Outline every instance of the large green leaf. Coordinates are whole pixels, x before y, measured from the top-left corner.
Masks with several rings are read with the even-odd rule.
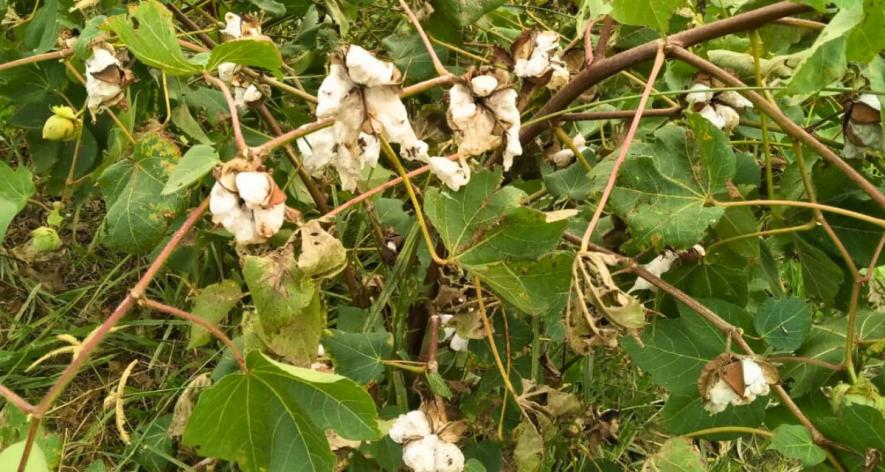
[[[436,228],[449,253],[449,257],[466,269],[477,275],[495,290],[497,294],[521,310],[534,314],[540,314],[561,303],[568,289],[570,266],[561,255],[552,255],[551,251],[556,247],[567,224],[566,220],[547,222],[548,214],[519,205],[528,196],[519,189],[509,186],[497,189],[502,177],[500,172],[483,171],[473,175],[469,184],[457,192],[434,189],[428,191],[425,202],[426,213]]]
[[[53,47],[58,39],[58,33],[61,26],[58,16],[59,10],[59,4],[58,0],[46,0],[43,4],[25,26],[24,31],[23,45],[35,54],[46,52]]]
[[[158,0],[144,0],[135,7],[131,8],[128,16],[120,15],[114,16],[108,19],[106,27],[115,33],[120,41],[144,64],[160,69],[171,75],[188,75],[200,72],[201,68],[185,58],[179,45],[172,19],[172,14]],[[137,28],[133,23],[134,19],[137,23]]]
[[[654,29],[665,34],[668,30],[669,20],[679,7],[685,3],[684,0],[618,0],[612,2],[612,7],[611,16],[620,23],[638,26],[646,26]]]
[[[504,4],[506,0],[476,0],[472,1],[456,0],[434,0],[432,3],[434,10],[450,21],[461,27],[468,26],[479,20],[482,16]]]
[[[797,297],[789,297],[781,299],[770,298],[759,307],[754,319],[756,330],[768,344],[778,350],[785,351],[792,351],[798,349],[804,341],[811,327],[811,309],[803,300]]]
[[[635,144],[622,167],[616,187],[610,200],[611,209],[627,222],[632,238],[628,243],[629,249],[635,251],[654,249],[660,252],[664,247],[688,248],[703,238],[707,228],[717,223],[724,212],[723,208],[709,205],[714,197],[727,191],[727,184],[735,171],[735,157],[726,135],[698,115],[690,114],[688,120],[692,132],[671,124],[655,132],[656,142]]]
[[[705,461],[700,452],[692,443],[690,439],[678,437],[668,439],[662,446],[658,452],[648,458],[643,466],[643,470],[666,472],[702,472],[706,471]]]
[[[776,450],[788,458],[800,460],[804,466],[808,467],[823,462],[826,458],[826,453],[820,447],[815,444],[811,435],[806,427],[799,425],[782,424],[775,429],[768,449]]]
[[[273,351],[298,364],[306,364],[315,357],[324,325],[324,313],[313,280],[305,276],[297,267],[291,247],[287,246],[283,250],[263,256],[246,256],[243,265],[243,276],[248,287],[258,315],[257,334]]]
[[[862,21],[848,33],[846,52],[848,60],[863,63],[869,63],[885,46],[885,2],[881,0],[865,0],[863,7],[864,15]]]
[[[0,453],[0,470],[7,471],[14,471],[18,469],[25,446],[25,441],[20,441],[9,446]],[[27,464],[24,470],[26,472],[49,472],[50,470],[45,456],[39,445],[34,444],[29,456]]]
[[[272,41],[249,38],[244,38],[223,43],[213,48],[208,59],[207,69],[213,70],[221,64],[226,62],[249,66],[261,67],[277,74],[282,66],[281,53]]]
[[[723,412],[712,415],[703,407],[703,402],[696,388],[694,392],[686,394],[674,394],[670,395],[660,413],[662,423],[671,434],[686,434],[705,429],[726,426],[734,426],[755,427],[760,425],[765,417],[766,398],[759,398],[748,405],[738,406],[729,405]],[[719,433],[702,436],[708,439],[715,440],[730,440],[742,435],[742,433]]]
[[[393,336],[386,332],[358,333],[351,333],[335,330],[332,336],[323,339],[323,345],[328,350],[335,362],[336,372],[363,384],[373,381],[383,380],[384,372],[384,366],[383,361],[391,357],[393,349]]]
[[[801,273],[806,296],[820,300],[829,305],[833,304],[844,279],[842,270],[827,254],[799,236],[793,236],[801,265]]]
[[[847,35],[863,18],[864,12],[859,0],[850,0],[846,6],[840,9],[820,34],[812,46],[796,55],[801,59],[789,83],[787,91],[793,94],[804,94],[816,92],[830,83],[842,77],[847,66],[846,53],[846,41]]]
[[[800,349],[796,351],[796,355],[834,364],[841,364],[844,360],[844,350],[846,334],[846,318],[836,318],[827,320],[823,323],[813,325],[806,340]],[[791,395],[798,397],[813,391],[826,383],[834,373],[832,370],[806,362],[798,362],[791,365],[783,373],[784,378],[792,379],[790,386]],[[857,313],[856,330],[859,341],[885,338],[885,316],[874,312],[862,310]]]
[[[198,181],[220,163],[220,159],[212,146],[203,144],[199,144],[190,148],[178,163],[172,170],[168,180],[162,190],[162,195],[168,195],[178,192],[192,184]]]
[[[20,167],[13,169],[5,162],[0,161],[0,180],[3,184],[0,188],[0,241],[2,241],[10,224],[15,216],[25,207],[29,198],[34,195],[36,190],[32,180],[32,174],[26,167]]]
[[[418,34],[414,32],[396,32],[383,39],[382,43],[395,65],[411,80],[426,80],[437,75],[431,59]],[[434,46],[434,50],[440,59],[445,62],[448,51],[443,48]]]
[[[157,244],[164,235],[171,220],[176,217],[186,204],[186,192],[180,192],[163,196],[162,191],[170,171],[180,159],[180,152],[175,144],[160,131],[149,131],[138,136],[137,141],[130,156],[109,166],[99,178],[98,182],[104,196],[107,207],[104,242],[107,246],[133,253],[142,253]]]
[[[324,431],[331,428],[344,438],[355,440],[371,440],[380,436],[374,402],[367,392],[354,382],[343,377],[296,367],[274,361],[254,350],[247,358],[248,372],[227,375],[215,385],[202,393],[186,427],[183,438],[184,443],[195,448],[202,455],[236,461],[244,471],[330,471],[334,469],[336,459],[330,450]]]
[[[588,176],[587,172],[579,162],[575,162],[567,168],[549,172],[543,174],[543,180],[546,187],[550,194],[556,197],[566,197],[575,200],[583,200],[592,192],[592,183]]]
[[[213,324],[217,324],[222,321],[242,297],[239,283],[234,280],[225,280],[202,288],[195,299],[191,313]],[[204,327],[192,323],[187,349],[191,349],[207,344],[211,338],[210,334]]]
[[[827,438],[848,446],[863,454],[869,449],[878,449],[880,455],[885,453],[885,418],[880,411],[869,406],[857,404],[844,406],[842,415],[838,417],[827,417],[816,420],[815,424]]]

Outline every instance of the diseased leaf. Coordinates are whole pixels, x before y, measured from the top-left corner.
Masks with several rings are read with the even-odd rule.
[[[107,20],[106,27],[116,34],[119,40],[126,45],[130,52],[144,64],[160,69],[171,75],[188,75],[200,72],[201,68],[197,65],[188,61],[184,56],[178,42],[172,20],[172,15],[163,4],[156,0],[144,0],[134,7],[130,8],[129,14],[113,16]],[[137,28],[133,24],[133,20],[137,22]]]
[[[233,280],[225,280],[202,288],[195,299],[191,313],[213,324],[217,324],[222,321],[242,297],[239,283]],[[210,333],[204,328],[196,324],[192,324],[187,349],[192,349],[207,344],[211,338]]]
[[[5,162],[0,161],[0,180],[3,184],[0,188],[0,242],[4,239],[8,228],[13,219],[26,205],[29,198],[34,195],[36,189],[32,181],[32,173],[25,167],[12,168]]]
[[[806,427],[799,425],[782,424],[774,430],[774,434],[768,447],[779,452],[788,458],[800,460],[804,466],[812,466],[820,463],[826,460],[826,454],[820,447],[815,444],[811,435]]]
[[[643,467],[643,470],[659,472],[703,472],[707,470],[704,460],[696,447],[686,438],[677,437],[669,439],[664,443],[659,451],[647,459]]]
[[[168,180],[162,190],[162,195],[166,196],[180,191],[185,188],[198,181],[207,174],[217,165],[221,162],[213,147],[205,144],[199,144],[190,148],[172,170]]]
[[[320,225],[318,220],[312,220],[301,226],[301,236],[302,242],[297,264],[298,268],[306,276],[317,278],[329,278],[339,273],[346,264],[346,250],[341,242],[323,229]]]
[[[516,444],[513,454],[518,472],[536,472],[541,470],[542,460],[544,456],[544,444],[543,439],[538,433],[532,425],[526,422],[522,422],[514,429],[512,434]]]
[[[162,191],[171,170],[179,161],[180,153],[176,145],[160,131],[149,131],[137,136],[137,141],[130,156],[111,165],[99,177],[98,182],[108,208],[105,223],[104,245],[131,253],[141,253],[155,246],[164,236],[169,224],[184,208],[187,202],[186,191],[163,196]]]
[[[778,350],[785,351],[792,351],[798,349],[804,341],[811,327],[811,311],[809,307],[802,299],[795,297],[789,297],[781,299],[769,298],[759,308],[755,317],[755,324],[756,330],[768,344]]]
[[[248,66],[260,67],[277,74],[282,66],[282,57],[279,50],[272,41],[252,38],[243,38],[220,44],[213,48],[210,54],[206,68],[211,71],[216,69],[222,63],[233,63]]]
[[[350,333],[333,329],[333,335],[323,339],[323,346],[328,350],[335,362],[336,372],[362,384],[384,380],[384,366],[383,361],[391,357],[393,350],[393,336],[386,332],[360,333]]]
[[[330,428],[345,439],[368,440],[380,437],[374,402],[367,392],[352,381],[340,376],[312,371],[277,362],[256,351],[247,356],[248,372],[229,374],[201,394],[184,433],[183,443],[196,448],[201,455],[236,461],[244,471],[278,470],[314,472],[333,470],[336,460],[329,448],[324,431]]]

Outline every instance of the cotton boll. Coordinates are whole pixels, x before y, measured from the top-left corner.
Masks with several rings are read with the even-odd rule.
[[[342,108],[343,103],[356,85],[351,81],[347,74],[347,70],[342,64],[333,62],[330,66],[329,73],[320,85],[317,96],[317,103],[316,114],[318,118],[322,118],[334,115]]]
[[[220,31],[222,35],[224,35],[232,39],[238,39],[242,37],[242,18],[234,13],[230,12],[225,14],[225,21],[226,23],[225,28]]]
[[[363,168],[367,165],[371,167],[375,167],[379,161],[381,143],[377,136],[365,133],[360,133],[359,142],[361,149],[360,157],[361,159]],[[424,151],[426,154],[426,143],[425,145]]]
[[[471,79],[471,89],[474,94],[480,97],[487,97],[498,87],[498,81],[493,75],[479,75]]]
[[[237,225],[231,228],[225,228],[233,233],[237,244],[244,245],[260,244],[266,241],[258,232],[253,220],[249,219],[247,220],[243,220]]]
[[[93,118],[101,109],[115,105],[124,99],[122,84],[118,82],[108,82],[95,76],[113,67],[120,68],[120,63],[112,52],[102,47],[96,46],[93,50],[93,55],[86,62],[86,77],[87,105]]]
[[[686,101],[691,104],[696,103],[708,103],[712,100],[714,93],[711,91],[709,86],[704,84],[694,84],[689,90],[691,91],[686,96]]]
[[[748,357],[741,360],[743,373],[743,378],[745,386],[745,397],[753,399],[758,395],[768,395],[770,390],[768,382],[761,366]]]
[[[436,472],[460,472],[464,470],[464,456],[460,449],[454,444],[443,441],[439,441],[436,446],[435,457]]]
[[[879,123],[869,124],[860,124],[849,121],[847,123],[849,139],[846,139],[846,147],[849,143],[864,147],[877,149],[882,147],[883,143],[883,134],[882,127]]]
[[[738,125],[740,121],[740,116],[734,108],[726,105],[716,104],[715,107],[716,112],[722,119],[724,123],[723,127],[721,129],[727,133],[731,133]]]
[[[455,84],[449,91],[449,117],[457,123],[470,118],[476,113],[477,109],[472,92],[468,87],[460,84]]]
[[[709,105],[704,106],[699,113],[700,115],[711,123],[720,130],[724,128],[726,123],[724,118],[718,113],[714,107],[708,104]]]
[[[724,91],[717,95],[716,99],[722,103],[736,109],[753,108],[753,103],[736,91]]]
[[[363,48],[352,44],[348,48],[345,61],[350,78],[357,84],[373,87],[383,85],[393,85],[399,78],[399,74],[395,66],[391,63],[379,60]]]
[[[388,432],[388,434],[393,441],[401,444],[409,440],[417,438],[422,438],[431,434],[431,425],[425,413],[420,410],[414,410],[404,414],[399,415]]]
[[[314,177],[319,177],[325,167],[329,165],[333,157],[335,144],[335,137],[333,128],[325,128],[318,131],[296,141],[296,145],[302,156],[302,163],[306,171]]]
[[[218,74],[220,79],[227,84],[230,84],[233,80],[235,74],[239,67],[236,63],[227,62],[219,64],[218,69]]]
[[[877,95],[871,94],[861,94],[856,101],[864,104],[872,108],[877,111],[881,111],[881,103]]]
[[[679,257],[677,253],[673,251],[667,250],[648,263],[643,265],[644,268],[652,274],[659,277],[670,269],[672,265]],[[627,293],[631,293],[635,291],[644,290],[653,290],[656,288],[646,280],[640,277],[635,282],[633,286],[629,289]]]
[[[237,174],[235,179],[240,198],[251,208],[258,208],[266,203],[272,189],[272,180],[269,174],[262,172],[241,172]]]
[[[550,52],[557,48],[558,38],[558,34],[551,31],[545,31],[537,34],[534,39],[534,47],[531,54],[528,58],[517,58],[514,65],[514,73],[519,77],[539,77],[545,74],[550,68]]]
[[[557,62],[557,58],[555,58],[551,63],[552,73],[549,81],[547,82],[546,87],[552,90],[558,90],[565,86],[570,80],[571,76],[567,68],[562,64]]]
[[[463,338],[456,333],[452,337],[449,345],[452,350],[458,352],[468,352],[469,339]]]
[[[259,89],[253,84],[250,84],[244,91],[243,95],[243,99],[246,104],[252,103],[260,100],[263,96]]]
[[[437,467],[436,462],[436,450],[440,441],[436,435],[428,435],[420,440],[411,442],[404,447],[402,459],[404,464],[415,472],[435,472]]]
[[[211,190],[209,207],[210,211],[213,215],[224,215],[239,207],[239,196],[235,193],[228,190],[220,183],[216,182]]]
[[[487,103],[494,113],[499,122],[506,128],[506,146],[503,153],[503,167],[505,171],[511,167],[514,157],[522,154],[522,147],[519,139],[520,125],[520,113],[516,105],[517,99],[517,92],[511,88],[497,92],[487,99]]]
[[[445,157],[431,157],[429,161],[431,172],[441,180],[445,184],[455,192],[462,186],[469,182],[470,176],[470,168],[465,163],[452,161]]]
[[[704,405],[705,410],[712,414],[716,414],[725,410],[729,404],[739,404],[743,401],[726,382],[720,378],[713,385],[708,391]]]
[[[253,209],[253,215],[255,231],[260,237],[266,239],[271,237],[277,233],[281,228],[285,218],[285,213],[286,207],[285,203],[280,203],[267,209],[261,208]]]
[[[364,90],[364,97],[368,115],[373,123],[380,124],[384,134],[390,142],[400,144],[404,149],[403,155],[408,158],[426,160],[426,144],[422,146],[417,137],[410,123],[407,110],[394,87],[383,86],[385,87],[372,87]]]

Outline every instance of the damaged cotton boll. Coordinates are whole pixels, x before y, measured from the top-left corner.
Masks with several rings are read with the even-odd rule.
[[[455,192],[462,186],[469,182],[471,173],[470,168],[461,158],[457,161],[452,161],[445,157],[431,157],[429,161],[431,172],[436,176],[447,186]]]
[[[284,193],[275,183],[269,173],[249,171],[236,171],[244,165],[237,160],[226,163],[221,176],[211,190],[209,207],[214,223],[219,224],[233,234],[238,244],[242,245],[263,243],[279,231],[285,219],[286,206]]]
[[[552,70],[551,59],[553,51],[558,48],[559,35],[552,31],[543,31],[541,32],[534,32],[528,37],[517,39],[512,52],[514,57],[514,74],[521,78],[540,78]]]
[[[740,112],[745,109],[753,107],[753,103],[736,91],[726,91],[715,93],[711,90],[712,79],[702,74],[696,74],[695,81],[685,99],[692,109],[697,112],[717,128],[730,134],[740,123]]]
[[[778,383],[778,376],[775,368],[763,360],[750,357],[740,357],[730,353],[723,353],[706,364],[698,381],[698,387],[704,402],[704,408],[712,414],[722,412],[730,405],[738,406],[750,404],[759,396],[767,396],[770,392],[770,385]]]
[[[388,434],[393,441],[400,444],[412,440],[427,436],[432,433],[430,421],[422,410],[414,410],[404,414],[399,415],[388,432]]]
[[[881,118],[881,104],[877,95],[867,94],[862,94],[857,99],[846,106],[846,118],[843,122],[843,131],[845,135],[845,143],[842,154],[847,159],[852,159],[863,156],[866,151],[871,150],[881,151],[885,146]]]
[[[97,45],[93,47],[93,55],[85,61],[87,101],[87,106],[94,122],[96,115],[105,109],[121,103],[125,98],[124,88],[131,80],[131,73],[123,67],[115,55],[112,47],[108,45]]]

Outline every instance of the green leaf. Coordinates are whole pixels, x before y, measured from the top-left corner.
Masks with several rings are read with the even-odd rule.
[[[765,417],[766,398],[760,398],[748,405],[738,406],[729,406],[722,412],[712,415],[704,409],[702,400],[695,386],[694,392],[687,394],[674,394],[669,396],[663,408],[660,412],[662,422],[667,431],[673,434],[686,434],[705,429],[726,426],[734,426],[755,427],[760,425]],[[743,433],[719,433],[702,437],[712,440],[730,440],[740,437]]]
[[[612,2],[613,8],[611,12],[611,16],[620,23],[625,24],[639,26],[646,26],[655,29],[660,32],[665,33],[668,31],[669,21],[673,14],[677,9],[683,5],[684,0],[618,0]]]
[[[684,438],[679,437],[668,439],[662,446],[660,450],[649,458],[643,466],[643,470],[663,472],[702,472],[707,470],[704,460],[696,447],[692,445],[691,440]]]
[[[780,351],[793,351],[799,348],[806,338],[811,327],[811,308],[800,298],[793,296],[781,299],[769,298],[759,308],[755,317],[755,329],[769,345]]]
[[[506,0],[477,0],[473,1],[453,0],[434,0],[432,3],[434,10],[460,27],[468,26],[479,20],[482,16],[506,3]]]
[[[876,409],[865,405],[853,404],[844,406],[842,415],[838,417],[828,417],[819,419],[814,423],[826,437],[834,441],[848,446],[861,453],[865,453],[869,449],[878,449],[880,454],[885,453],[885,417]]]
[[[171,117],[172,123],[189,137],[205,145],[212,145],[213,141],[205,132],[191,113],[187,105],[182,104],[174,109]]]
[[[774,434],[767,449],[772,449],[779,452],[788,458],[800,460],[804,466],[812,466],[820,463],[826,460],[826,454],[820,447],[815,444],[809,430],[803,426],[799,425],[782,424],[774,430]]]
[[[196,297],[191,313],[213,324],[219,324],[242,297],[239,283],[233,280],[224,280],[224,281],[209,285],[202,289]],[[192,324],[187,349],[192,349],[205,345],[211,338],[210,333],[204,328],[196,324]]]
[[[840,9],[820,34],[812,46],[796,55],[800,60],[788,85],[787,92],[791,94],[806,94],[815,92],[843,76],[847,65],[846,54],[846,34],[863,19],[864,12],[859,0],[851,0],[852,5],[847,5]]]
[[[139,136],[130,156],[109,166],[98,179],[108,210],[105,219],[105,233],[103,241],[108,247],[134,253],[142,253],[157,244],[164,235],[170,222],[183,210],[187,202],[185,191],[163,196],[162,191],[170,171],[180,159],[180,153],[176,145],[160,131],[149,131]]]
[[[592,190],[592,183],[587,173],[584,168],[579,162],[575,162],[567,168],[543,174],[543,181],[549,193],[555,197],[566,197],[570,199],[580,201],[586,199]]]
[[[0,470],[7,471],[17,471],[24,451],[25,441],[20,441],[9,446],[0,453]],[[39,445],[34,444],[30,453],[27,464],[25,468],[25,472],[51,472],[45,456]]]
[[[97,15],[87,20],[83,28],[74,45],[74,52],[76,57],[84,61],[92,55],[91,45],[93,40],[102,32],[101,27],[104,23],[107,17],[103,15]]]
[[[58,0],[46,0],[26,25],[24,31],[23,46],[35,54],[43,53],[51,49],[56,43],[60,26],[58,15]]]
[[[847,60],[863,63],[869,63],[885,46],[885,2],[881,0],[865,0],[863,7],[864,16],[860,23],[852,29],[848,36],[846,46]]]
[[[271,253],[265,256],[246,256],[243,265],[243,277],[248,287],[257,312],[258,323],[256,330],[259,338],[275,352],[298,364],[307,364],[315,357],[322,333],[324,322],[324,314],[318,293],[312,280],[304,275],[297,267],[290,245],[280,251]]]
[[[390,58],[407,78],[418,81],[429,79],[436,76],[436,71],[433,65],[431,58],[417,33],[410,31],[406,33],[396,32],[383,39],[382,43]],[[434,45],[434,50],[441,61],[445,62],[448,50]]]
[[[128,17],[121,15],[114,16],[108,19],[106,27],[116,34],[118,38],[140,61],[146,65],[160,69],[171,75],[188,75],[200,72],[201,68],[197,65],[190,62],[185,58],[179,45],[172,20],[172,14],[158,0],[143,0],[137,7],[130,9]],[[133,26],[132,20],[137,21],[138,28]]]
[[[29,198],[34,195],[36,189],[32,181],[32,174],[26,167],[18,167],[14,170],[5,162],[0,161],[0,180],[3,184],[0,188],[0,242],[4,239],[8,228],[13,219],[26,205]]]
[[[198,181],[207,174],[217,165],[221,162],[215,149],[211,146],[203,144],[199,144],[191,147],[173,169],[161,193],[165,196],[178,192],[192,184]]]
[[[664,274],[664,279],[695,297],[721,299],[742,307],[747,305],[749,297],[749,273],[747,267],[735,268],[705,261],[699,264],[691,266],[681,266]]]
[[[282,66],[282,57],[278,48],[272,41],[250,38],[245,38],[221,43],[213,48],[210,54],[207,66],[207,70],[215,70],[220,64],[228,62],[248,66],[261,67],[278,75]]]
[[[282,470],[289,471],[332,471],[337,460],[329,448],[324,431],[331,428],[344,438],[355,440],[372,440],[380,436],[374,402],[367,392],[354,382],[341,376],[317,372],[277,362],[254,350],[247,358],[248,373],[230,374],[202,393],[184,432],[183,443],[196,448],[199,454],[237,462],[244,471]]]
[[[519,189],[509,186],[497,189],[501,179],[501,171],[475,173],[468,185],[457,192],[435,189],[428,191],[425,201],[425,210],[449,252],[449,257],[466,269],[477,275],[503,298],[521,310],[534,314],[541,314],[563,302],[568,289],[570,265],[562,254],[552,254],[567,224],[566,219],[548,223],[546,213],[519,205],[528,196]]]
[[[450,399],[453,397],[453,393],[448,386],[444,378],[437,372],[426,372],[425,376],[427,380],[428,387],[430,388],[431,392],[446,399]]]
[[[250,0],[250,4],[251,3],[262,10],[273,16],[281,16],[286,14],[286,6],[282,3],[278,1],[274,0]]]
[[[834,364],[841,364],[844,360],[844,351],[847,319],[843,318],[829,319],[823,323],[812,325],[808,337],[800,349],[796,351],[796,355]],[[798,397],[817,390],[820,386],[825,384],[834,373],[832,370],[805,362],[791,364],[783,373],[784,378],[793,379],[789,389],[793,396]],[[857,313],[856,328],[857,337],[859,341],[885,338],[885,318],[881,314],[870,311],[861,310]]]
[[[363,384],[373,381],[382,381],[384,377],[384,359],[390,359],[393,351],[393,336],[386,332],[355,333],[333,330],[333,335],[323,339],[323,346],[327,349],[334,360],[336,372]]]
[[[632,239],[627,243],[631,251],[642,251],[652,249],[658,252],[669,246],[681,249],[689,248],[703,238],[708,227],[717,223],[724,212],[724,208],[708,205],[714,197],[727,191],[727,183],[735,171],[735,157],[726,135],[696,114],[689,114],[688,121],[692,133],[671,124],[655,132],[655,144],[639,143],[631,148],[629,156],[622,167],[617,186],[612,194],[610,204],[615,213],[627,222]]]
[[[811,244],[801,237],[793,236],[801,265],[802,280],[808,297],[819,299],[832,307],[844,278],[841,268],[824,252]]]

